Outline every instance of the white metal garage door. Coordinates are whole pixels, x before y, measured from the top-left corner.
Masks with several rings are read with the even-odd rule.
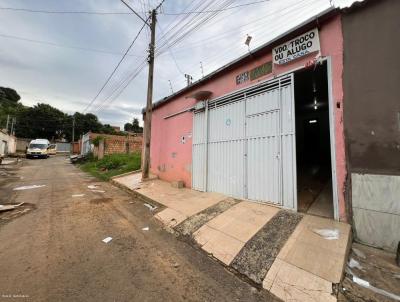
[[[220,192],[230,196],[274,203],[289,208],[296,208],[295,135],[293,89],[293,77],[291,75],[260,84],[211,101],[201,110],[195,111],[193,130],[193,161],[192,188],[202,191]]]

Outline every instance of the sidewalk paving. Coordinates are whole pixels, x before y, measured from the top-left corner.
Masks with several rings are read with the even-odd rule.
[[[262,203],[233,199],[217,193],[201,192],[184,188],[173,188],[169,183],[159,180],[141,182],[137,175],[133,174],[113,179],[116,183],[125,186],[146,199],[164,205],[164,209],[155,214],[155,218],[182,235],[190,237],[206,252],[218,260],[272,293],[284,301],[336,301],[334,285],[340,283],[351,241],[350,225],[329,219],[297,213]],[[330,237],[325,235],[326,231]]]

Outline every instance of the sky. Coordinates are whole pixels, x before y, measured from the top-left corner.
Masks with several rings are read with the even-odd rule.
[[[147,26],[143,29],[118,69],[98,96],[100,90],[143,25],[143,21],[129,10],[120,0],[73,0],[65,1],[43,0],[0,0],[0,86],[14,88],[21,96],[21,103],[32,106],[39,102],[47,103],[69,114],[76,112],[90,112],[96,114],[101,122],[122,127],[136,116],[141,122],[141,109],[145,106],[147,91],[147,65],[145,61],[150,37]],[[154,80],[154,102],[186,86],[185,74],[190,74],[195,81],[248,51],[245,41],[248,34],[252,37],[250,48],[254,49],[306,19],[328,8],[331,4],[341,7],[350,5],[355,0],[165,0],[157,17],[155,73]],[[149,10],[157,6],[160,0],[125,0],[145,20]],[[174,42],[190,25],[182,26],[189,22],[198,22],[202,18],[211,17],[207,22],[201,22],[198,27],[176,44]],[[76,13],[62,14],[48,13],[53,11],[86,12],[101,12],[106,14],[92,14]],[[42,13],[5,9],[11,8],[47,11]],[[202,9],[209,11],[202,14],[178,14],[184,12],[197,12]],[[239,7],[215,12],[209,12],[221,8],[224,3],[226,8]]]

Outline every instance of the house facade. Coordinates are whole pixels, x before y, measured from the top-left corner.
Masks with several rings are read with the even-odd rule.
[[[202,191],[220,192],[232,197],[270,203],[297,211],[352,222],[357,212],[353,206],[354,194],[354,182],[360,182],[357,173],[369,166],[363,164],[368,160],[360,155],[365,148],[371,155],[378,156],[369,146],[380,144],[375,135],[364,137],[364,125],[370,123],[361,112],[365,107],[362,102],[367,97],[368,104],[379,97],[379,101],[370,106],[365,114],[374,116],[374,131],[383,131],[379,117],[392,112],[397,116],[390,119],[391,132],[383,134],[391,148],[382,147],[379,160],[384,161],[387,153],[396,159],[381,165],[377,162],[368,164],[381,168],[380,175],[395,175],[399,167],[399,133],[396,126],[400,119],[398,104],[391,82],[369,86],[353,78],[361,75],[366,77],[366,70],[377,56],[386,57],[388,45],[380,44],[381,50],[373,54],[376,48],[365,48],[362,57],[357,56],[361,46],[372,42],[369,33],[356,28],[361,22],[379,35],[381,28],[372,26],[374,21],[390,19],[385,24],[386,33],[391,39],[382,36],[379,41],[393,47],[393,35],[399,23],[389,8],[400,4],[394,0],[377,1],[369,0],[345,10],[331,8],[310,19],[282,35],[219,69],[187,87],[153,104],[151,143],[151,172],[168,181],[182,180],[186,187]],[[398,77],[398,63],[384,66],[392,71],[392,77]],[[354,219],[355,228],[362,228],[367,220]],[[375,244],[391,248],[396,239],[394,234],[391,242]],[[376,87],[373,97],[369,95],[368,87]],[[394,225],[399,221],[395,213]],[[367,173],[378,173],[374,168]],[[376,16],[371,11],[380,11]]]

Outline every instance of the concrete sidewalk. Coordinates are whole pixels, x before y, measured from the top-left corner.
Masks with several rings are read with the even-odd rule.
[[[153,180],[142,183],[137,175],[133,174],[117,178],[113,181],[127,187],[147,200],[152,200],[166,207],[155,214],[155,218],[182,235],[189,236],[206,252],[224,264],[272,293],[284,301],[336,301],[335,284],[340,283],[346,261],[348,249],[351,242],[350,225],[328,219],[297,213],[262,203],[232,199],[218,193],[205,193],[183,188],[184,189],[173,188],[169,183],[159,180]]]

